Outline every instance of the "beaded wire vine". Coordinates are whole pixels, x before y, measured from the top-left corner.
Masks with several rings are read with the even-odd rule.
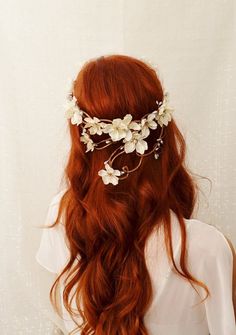
[[[70,119],[73,125],[81,126],[82,129],[81,140],[87,147],[86,152],[90,151],[103,149],[118,141],[123,140],[123,142],[110,156],[104,163],[105,169],[99,170],[98,175],[102,177],[104,184],[110,184],[117,185],[119,181],[128,177],[128,175],[138,169],[142,163],[143,157],[147,156],[153,153],[155,159],[159,159],[159,151],[163,142],[163,127],[168,125],[172,118],[172,113],[174,109],[168,106],[169,98],[169,92],[164,93],[163,101],[156,101],[157,109],[144,115],[140,120],[132,120],[132,115],[127,113],[123,119],[117,118],[112,120],[108,119],[100,119],[96,117],[92,117],[86,112],[80,109],[76,97],[70,91],[68,97],[68,103],[66,111],[66,115],[67,119]],[[124,166],[119,170],[113,168],[113,163],[117,157],[124,153],[127,154],[134,151],[140,159],[136,167],[130,170],[128,166]],[[150,135],[150,129],[153,130],[159,126],[161,127],[161,132],[150,152],[144,153],[148,148],[147,142],[144,140]],[[91,135],[101,135],[104,133],[108,133],[109,137],[98,142],[94,142],[91,137]]]

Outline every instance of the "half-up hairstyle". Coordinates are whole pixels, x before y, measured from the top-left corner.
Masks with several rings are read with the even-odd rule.
[[[51,227],[59,223],[62,216],[70,254],[70,260],[55,281],[50,291],[50,299],[57,312],[56,294],[60,279],[64,276],[63,304],[78,327],[69,334],[75,334],[79,330],[81,335],[148,335],[143,319],[152,301],[152,289],[150,276],[146,266],[144,250],[147,240],[155,228],[164,226],[166,249],[169,257],[177,274],[190,283],[196,291],[195,284],[202,287],[207,293],[205,299],[210,294],[206,285],[192,276],[187,267],[186,232],[184,218],[190,219],[196,203],[198,186],[193,176],[185,165],[186,143],[173,118],[164,130],[164,140],[159,159],[154,159],[153,155],[145,157],[140,167],[117,185],[105,185],[97,174],[109,156],[121,143],[116,143],[101,150],[85,153],[85,146],[80,140],[80,128],[68,122],[71,139],[71,146],[65,172],[65,177],[68,187],[60,201],[57,219]],[[156,100],[161,101],[164,93],[157,71],[145,62],[129,56],[121,55],[108,55],[86,62],[75,79],[73,92],[81,109],[85,111],[92,117],[111,119],[122,118],[129,112],[135,120],[156,109]],[[181,231],[181,241],[180,268],[175,264],[171,234],[170,209],[176,213]],[[139,159],[133,152],[119,156],[116,160],[116,168],[126,165],[131,169],[136,166]],[[148,146],[152,147],[161,130],[159,126],[148,136]],[[95,134],[94,141],[102,140],[102,136]],[[72,308],[72,298],[75,299],[76,308]],[[78,322],[79,315],[82,321]]]

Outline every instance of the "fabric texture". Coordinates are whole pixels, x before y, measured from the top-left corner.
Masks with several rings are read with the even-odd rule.
[[[165,251],[163,229],[154,230],[147,242],[145,249],[146,262],[150,275],[153,288],[153,299],[149,309],[145,316],[144,321],[150,335],[236,335],[235,319],[233,306],[232,295],[233,254],[224,235],[218,228],[196,219],[185,219],[187,234],[188,266],[191,273],[199,280],[206,284],[210,292],[210,296],[202,303],[199,302],[207,294],[200,286],[195,285],[200,297],[187,280],[175,273]],[[39,247],[36,256],[37,262],[51,272],[59,274],[68,260],[70,255],[67,243],[63,224],[61,223],[53,228],[43,230]],[[175,214],[171,209],[172,239],[173,243],[174,257],[179,269],[179,259],[181,248],[180,228]],[[48,209],[45,225],[52,224],[56,218],[60,199],[65,189],[53,197]],[[64,323],[67,330],[70,331],[76,326],[62,305]],[[61,295],[64,288],[61,287]]]

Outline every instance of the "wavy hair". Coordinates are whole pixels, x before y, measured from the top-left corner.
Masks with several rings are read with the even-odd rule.
[[[195,284],[202,287],[207,293],[204,301],[210,293],[206,285],[190,273],[187,266],[186,233],[184,218],[189,219],[194,209],[199,189],[194,177],[185,164],[186,143],[173,118],[164,131],[164,138],[159,159],[155,160],[151,154],[144,158],[140,167],[117,185],[104,185],[98,173],[110,155],[120,144],[115,142],[102,150],[96,150],[85,153],[85,146],[80,140],[80,128],[68,122],[71,140],[71,146],[65,172],[67,189],[60,201],[57,218],[51,227],[57,225],[62,215],[70,254],[70,259],[51,287],[50,300],[59,315],[60,313],[55,299],[60,279],[64,274],[63,304],[78,327],[69,333],[74,335],[78,329],[82,335],[94,334],[99,335],[126,335],[131,334],[148,335],[143,319],[150,305],[153,293],[150,278],[146,264],[144,250],[146,242],[154,228],[164,227],[166,250],[177,274],[187,280],[196,291]],[[81,109],[93,117],[112,119],[117,117],[122,118],[128,113],[132,114],[134,119],[139,119],[145,114],[156,109],[156,100],[162,101],[164,93],[161,82],[157,75],[157,71],[145,62],[130,56],[122,55],[109,55],[87,61],[78,74],[74,82],[74,94]],[[171,235],[170,208],[176,213],[181,232],[180,270],[174,261]],[[115,165],[119,169],[126,164],[130,169],[137,165],[139,158],[134,152],[117,157]],[[153,146],[160,133],[160,127],[150,132],[147,140],[149,149]],[[95,142],[103,139],[104,134],[100,135],[95,134],[93,138]],[[71,305],[74,297],[76,308]],[[78,316],[83,321],[79,325]]]

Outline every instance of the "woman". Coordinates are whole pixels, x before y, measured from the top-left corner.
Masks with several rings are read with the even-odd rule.
[[[154,69],[143,61],[125,55],[111,55],[86,62],[75,80],[69,97],[67,113],[71,138],[71,148],[65,172],[67,187],[54,196],[49,207],[46,224],[52,228],[44,229],[40,246],[36,258],[41,265],[58,275],[50,292],[51,301],[57,311],[56,294],[60,286],[62,315],[69,334],[124,335],[190,335],[236,335],[233,296],[234,289],[233,270],[234,248],[217,228],[192,217],[197,195],[197,183],[185,165],[185,141],[174,120],[168,98]]]

